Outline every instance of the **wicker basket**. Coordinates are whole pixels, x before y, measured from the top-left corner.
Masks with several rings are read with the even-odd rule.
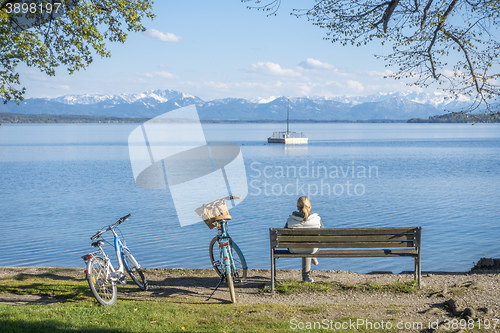
[[[228,211],[227,206],[224,199],[221,199],[214,201],[197,208],[195,211],[204,221],[211,230],[216,226],[215,222],[223,219],[226,220],[230,220],[231,217]]]

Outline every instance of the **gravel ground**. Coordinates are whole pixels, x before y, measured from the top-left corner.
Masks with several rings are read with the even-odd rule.
[[[425,329],[429,323],[439,322],[441,327],[450,320],[470,319],[475,321],[500,319],[500,270],[496,268],[463,273],[423,272],[423,287],[419,292],[411,294],[394,292],[349,290],[314,293],[304,292],[290,295],[266,292],[261,290],[270,283],[270,270],[249,270],[247,283],[236,288],[238,304],[269,303],[291,305],[317,305],[321,317],[334,321],[344,317],[365,318],[375,321],[390,320],[408,325],[421,322]],[[166,301],[170,298],[181,298],[195,302],[227,303],[229,299],[228,287],[224,284],[220,287],[209,301],[206,300],[219,280],[213,270],[199,269],[146,269],[145,273],[150,285],[149,291],[140,292],[135,288],[119,288],[119,299],[128,299]],[[344,271],[314,271],[312,275],[316,282],[327,281],[343,285],[374,283],[385,285],[397,281],[411,281],[414,274],[360,274]],[[59,302],[57,298],[1,293],[0,304],[18,305]],[[24,274],[36,275],[46,273],[50,268],[0,268],[0,278]],[[57,278],[82,280],[84,277],[83,268],[73,269],[68,268],[56,271]],[[277,281],[300,280],[301,272],[297,270],[277,270]],[[500,332],[500,321],[496,329]]]

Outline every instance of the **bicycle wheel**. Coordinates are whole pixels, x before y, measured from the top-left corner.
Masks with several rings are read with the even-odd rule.
[[[236,303],[236,299],[234,285],[232,275],[234,274],[226,274],[226,278],[230,293],[231,301],[232,303]]]
[[[94,256],[89,261],[87,265],[87,279],[91,290],[94,296],[100,304],[107,306],[112,305],[116,302],[117,298],[117,288],[116,283],[111,281],[107,275],[107,273],[111,271],[107,269],[107,263],[102,257]]]
[[[142,290],[144,291],[148,289],[148,283],[144,275],[140,266],[135,259],[128,249],[123,249],[121,255],[122,261],[128,273],[132,279],[138,286]]]
[[[241,251],[235,242],[231,239],[230,243],[232,256],[234,265],[233,269],[233,280],[234,284],[239,285],[243,284],[246,279],[247,275],[247,266],[246,261]],[[211,240],[209,247],[209,253],[212,265],[219,276],[224,276],[224,271],[221,266],[220,251],[217,240],[217,236]]]

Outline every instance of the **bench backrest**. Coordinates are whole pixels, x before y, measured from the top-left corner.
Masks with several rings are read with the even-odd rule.
[[[297,228],[293,229],[283,228],[270,228],[270,232],[271,248],[382,248],[411,247],[420,248],[421,232],[421,227],[404,227],[400,228],[331,228],[315,229]]]

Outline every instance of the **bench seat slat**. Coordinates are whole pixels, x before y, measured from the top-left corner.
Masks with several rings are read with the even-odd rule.
[[[277,239],[281,242],[306,242],[311,240],[323,242],[334,242],[343,241],[343,242],[360,241],[413,241],[415,235],[411,234],[391,234],[389,235],[368,235],[354,236],[348,235],[344,236],[332,235],[313,235],[315,236],[307,235],[276,235],[276,237],[272,237],[271,240]]]
[[[313,254],[303,254],[291,253],[287,250],[275,250],[274,253],[275,257],[384,257],[391,256],[395,257],[402,256],[407,256],[414,257],[418,255],[417,250],[413,249],[372,249],[368,250],[321,250]]]
[[[326,228],[320,229],[298,228],[293,229],[283,228],[272,228],[270,233],[276,233],[279,235],[347,235],[366,235],[401,234],[414,234],[416,227],[400,227],[398,228]]]
[[[382,248],[405,247],[414,247],[413,242],[409,241],[399,241],[395,242],[277,242],[275,248]]]

